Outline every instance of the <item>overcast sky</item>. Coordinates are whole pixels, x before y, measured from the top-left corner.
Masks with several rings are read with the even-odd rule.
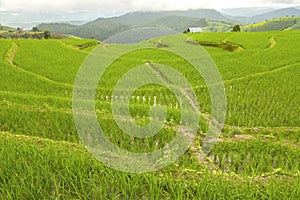
[[[203,8],[212,8],[217,9],[224,8],[241,7],[245,7],[252,6],[250,7],[263,6],[278,5],[291,6],[296,4],[300,4],[300,0],[231,0],[0,0],[0,11],[6,9],[11,10],[15,10],[22,9],[20,10],[49,11],[90,11],[88,10],[95,11],[118,12],[144,10],[181,10]]]

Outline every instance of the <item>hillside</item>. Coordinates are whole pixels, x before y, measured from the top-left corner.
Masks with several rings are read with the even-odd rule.
[[[94,38],[102,41],[116,34],[130,29],[147,27],[151,26],[158,27],[170,28],[175,30],[181,32],[185,31],[189,26],[195,26],[206,27],[205,30],[212,30],[216,31],[222,29],[229,30],[227,26],[232,24],[229,20],[225,17],[216,11],[208,9],[199,9],[201,10],[178,11],[150,12],[136,12],[128,13],[119,17],[105,18],[100,18],[83,25],[79,26],[71,25],[67,24],[59,23],[42,24],[38,26],[42,31],[48,29],[54,32],[66,34],[70,34],[85,38]],[[216,24],[216,20],[221,21]]]
[[[24,11],[16,9],[14,10],[0,11],[0,21],[1,23],[15,27],[19,27],[27,29],[31,29],[33,27],[43,23],[68,23],[74,25],[81,25],[87,23],[96,19],[106,17],[100,13],[96,11],[85,11],[63,12],[55,12],[51,11],[47,12],[42,12],[38,11],[34,12]],[[172,11],[150,12],[144,12],[116,13],[111,14],[111,16],[120,16],[120,23],[131,26],[137,26],[137,25],[150,23],[162,17],[173,15],[192,17],[201,18],[205,18],[215,20],[224,20],[228,19],[220,13],[212,9],[197,9],[199,10],[177,11]]]
[[[70,34],[85,38],[94,38],[102,41],[110,37],[111,36],[124,31],[131,29],[132,27],[122,23],[116,18],[100,18],[98,19],[78,27],[69,31]]]
[[[0,32],[4,31],[8,31],[13,30],[14,31],[17,29],[3,25],[0,24]]]
[[[190,27],[201,27],[204,31],[211,32],[219,32],[222,30],[226,32],[226,31],[230,30],[233,24],[232,22],[224,21],[218,21],[201,18],[190,17],[180,16],[168,16],[159,19],[149,24],[148,24],[144,26],[153,27],[160,27],[169,28],[175,30],[179,32],[182,32]]]
[[[93,56],[98,55],[104,62],[118,49],[131,49],[133,45],[116,45],[100,44],[96,41],[76,38],[44,40],[0,40],[0,62],[1,72],[0,87],[0,199],[208,199],[298,199],[300,191],[300,102],[299,71],[300,31],[275,31],[255,33],[214,33],[186,34],[192,39],[173,42],[173,36],[154,38],[134,46],[145,48],[123,54],[112,62],[99,79],[93,103],[95,111],[91,114],[88,110],[73,113],[74,93],[78,88],[91,93],[85,88],[73,87],[78,71],[89,54]],[[182,101],[169,88],[151,84],[141,86],[128,96],[115,96],[116,85],[123,76],[138,66],[144,65],[145,72],[152,72],[159,81],[170,81],[163,67],[151,63],[159,63],[170,67],[188,80],[197,98],[193,99],[187,98],[190,94],[183,81],[181,91],[190,104],[199,104],[199,111],[196,116],[199,120],[199,127],[188,151],[179,158],[175,157],[168,145],[178,135],[190,138],[189,132],[182,134],[178,130],[182,122],[182,116],[188,114],[188,110],[182,109]],[[79,131],[85,126],[75,127],[74,118],[78,114],[88,118],[93,115],[110,142],[123,150],[136,153],[152,152],[163,149],[162,160],[157,160],[158,165],[163,160],[175,160],[174,163],[163,169],[143,174],[127,173],[112,169],[92,156],[87,150],[86,140],[95,143],[100,138],[91,136],[89,131],[82,139]],[[202,45],[214,61],[222,77],[227,98],[225,124],[220,137],[207,157],[201,158],[203,140],[208,133],[208,125],[216,122],[212,119],[210,94],[203,78],[186,59],[168,51],[178,44],[185,44],[188,50],[182,49],[186,54],[199,47],[198,43]],[[157,105],[165,110],[166,117],[162,128],[154,137],[142,138],[132,136],[117,124],[117,119],[122,123],[134,122],[140,128],[146,127],[156,116],[151,113]],[[130,121],[120,113],[113,115],[112,103],[120,102],[122,113],[127,99],[129,103]],[[96,154],[104,157],[106,161],[116,158],[119,154],[96,148]],[[126,166],[133,169],[138,164],[148,167],[148,162],[136,163],[134,159],[124,157]],[[143,73],[129,80],[129,85],[139,83],[147,79],[147,73]],[[83,82],[89,84],[92,77],[84,77]],[[144,160],[153,158],[142,153]],[[198,57],[198,52],[194,52],[192,60]],[[128,92],[131,88],[126,88],[120,92]],[[91,68],[91,76],[97,73]],[[206,59],[202,67],[207,68]]]
[[[280,30],[284,31],[285,30],[299,30],[300,28],[300,17],[283,17],[279,18],[275,18],[270,20],[268,20],[258,23],[251,24],[243,26],[242,25],[242,30],[245,31],[254,32],[273,31]]]
[[[275,8],[265,7],[243,7],[241,8],[227,8],[221,9],[221,13],[226,16],[230,18],[231,17],[249,17],[262,14],[273,11],[277,10]]]
[[[44,30],[50,30],[53,32],[65,34],[69,34],[84,38],[94,38],[103,41],[107,39],[112,36],[127,30],[138,28],[158,27],[172,29],[181,33],[185,31],[189,27],[202,27],[203,30],[209,32],[214,32],[227,31],[231,29],[233,23],[229,21],[217,21],[206,19],[189,17],[181,16],[175,16],[170,16],[162,17],[148,23],[140,24],[133,26],[124,23],[118,18],[100,18],[94,21],[88,23],[84,25],[78,26],[66,24],[57,23],[51,24],[42,24],[38,26],[39,29]]]
[[[80,26],[76,25],[72,25],[63,23],[50,23],[46,24],[46,23],[39,25],[38,28],[42,30],[51,30],[52,32],[65,34],[69,34],[84,38],[94,38],[100,40],[104,40],[113,35],[117,33],[131,29],[131,27],[127,25],[123,24],[118,20],[114,18],[108,19],[104,18],[100,18],[96,20]]]
[[[231,19],[245,23],[257,23],[262,21],[269,20],[275,18],[279,18],[287,16],[300,16],[300,10],[295,8],[284,8],[282,9],[276,10],[269,12],[264,13],[262,14],[256,15],[249,17],[230,17]]]
[[[146,24],[151,23],[161,18],[169,16],[179,16],[196,18],[200,18],[214,20],[229,20],[220,13],[212,9],[199,9],[197,10],[177,11],[170,11],[150,12],[135,12],[129,13],[119,17],[119,18],[122,22],[133,26]]]
[[[194,18],[190,17],[178,16],[166,16],[168,17],[163,17],[145,26],[152,27],[163,27],[173,29],[179,32],[182,32],[190,27],[205,27],[209,25],[205,19]]]
[[[57,33],[66,34],[70,34],[70,32],[74,29],[78,27],[78,26],[65,23],[43,23],[38,26],[38,28],[41,30],[50,30]]]
[[[48,29],[58,33],[75,35],[79,37],[88,38],[94,38],[103,41],[116,34],[136,28],[151,27],[159,27],[172,29],[179,32],[183,32],[189,27],[201,27],[206,32],[225,32],[230,31],[233,25],[237,21],[245,23],[252,23],[256,22],[257,24],[246,25],[244,30],[251,31],[266,31],[292,29],[298,29],[298,18],[292,19],[293,18],[286,19],[282,19],[271,20],[278,17],[282,18],[286,16],[300,16],[300,10],[293,8],[286,8],[267,12],[268,10],[261,8],[249,8],[248,12],[253,14],[256,12],[262,12],[262,14],[244,17],[239,17],[227,15],[225,16],[215,10],[205,9],[198,10],[178,11],[145,12],[136,12],[128,13],[119,17],[105,18],[100,18],[83,25],[72,25],[61,23],[40,24],[38,27],[43,30]],[[228,12],[235,13],[236,10],[229,10]],[[229,20],[230,17],[233,20]]]

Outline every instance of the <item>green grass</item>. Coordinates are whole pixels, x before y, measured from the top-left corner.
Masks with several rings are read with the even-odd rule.
[[[267,140],[263,141],[260,139],[255,139],[255,140],[232,142],[224,142],[217,145],[212,152],[212,159],[215,164],[223,171],[228,173],[233,172],[238,174],[242,174],[247,176],[261,175],[259,176],[274,173],[293,176],[297,174],[300,166],[299,159],[299,146],[292,148],[285,144],[271,142]]]
[[[219,43],[221,42],[231,35],[231,33],[213,33],[215,34],[208,33],[194,34],[191,33],[187,35],[197,41],[202,41],[214,43]]]
[[[0,46],[1,44],[0,52],[1,60],[3,60],[6,53],[10,47],[11,45],[11,41],[7,40],[0,40]]]
[[[46,41],[23,40],[19,40],[16,42],[20,47],[15,57],[15,63],[19,66],[26,70],[45,77],[55,81],[72,84],[75,80],[75,77],[80,65],[83,61],[87,54],[86,52],[77,51],[74,49],[65,46],[59,41],[54,41],[50,40]],[[54,70],[49,70],[49,68],[54,68]],[[76,40],[76,44],[79,44]],[[31,58],[33,59],[28,59],[28,57]]]
[[[96,95],[96,112],[98,119],[109,139],[120,147],[133,152],[143,152],[152,151],[163,147],[175,136],[175,127],[179,124],[181,115],[179,102],[170,91],[162,87],[147,85],[140,88],[130,98],[130,112],[137,123],[144,125],[149,123],[149,109],[153,105],[155,96],[158,102],[166,109],[167,117],[166,126],[155,137],[144,139],[132,138],[118,128],[111,114],[111,101],[118,101],[121,97],[111,97],[114,86],[122,75],[137,66],[149,61],[170,66],[181,73],[189,80],[197,95],[200,107],[204,115],[200,119],[200,125],[194,145],[177,162],[162,170],[140,175],[116,171],[105,166],[90,155],[82,145],[76,131],[72,114],[72,88],[78,69],[88,54],[95,46],[97,41],[74,38],[59,40],[0,40],[0,74],[0,199],[7,199],[296,199],[300,196],[299,149],[300,142],[299,129],[300,98],[299,91],[300,61],[299,57],[300,43],[300,31],[273,32],[260,33],[209,33],[187,34],[196,41],[218,44],[223,42],[240,46],[242,50],[234,52],[215,47],[204,47],[215,62],[223,78],[227,97],[227,116],[221,140],[215,147],[207,159],[199,160],[196,153],[200,150],[203,138],[207,131],[207,120],[211,110],[210,101],[205,83],[193,67],[182,58],[161,49],[147,49],[131,52],[121,57],[112,63],[99,82]],[[140,81],[145,77],[137,77],[135,81]],[[78,47],[89,47],[82,50]],[[148,42],[158,41],[154,39]],[[12,58],[12,64],[8,58]]]
[[[269,33],[260,33],[259,39],[256,33],[234,33],[229,37],[227,38],[227,42],[228,41],[235,44],[240,44],[244,49],[248,50],[263,49],[269,47],[270,43],[269,39],[270,35]]]
[[[91,39],[85,39],[77,38],[79,39],[74,38],[70,38],[66,39],[58,40],[66,44],[80,47],[83,46],[90,44],[94,44],[98,42],[97,40]]]
[[[38,138],[30,137],[17,136],[7,133],[1,133],[1,138],[0,142],[1,146],[6,145],[0,152],[1,163],[0,178],[0,197],[6,199],[26,199],[30,198],[45,199],[85,198],[92,199],[139,199],[143,198],[152,199],[190,199],[194,198],[223,199],[235,199],[239,198],[246,199],[280,199],[285,198],[294,199],[298,198],[300,179],[298,178],[285,180],[283,183],[281,179],[275,176],[266,181],[262,176],[256,182],[247,177],[240,179],[233,175],[217,174],[207,170],[203,167],[195,170],[179,167],[177,163],[170,166],[162,171],[140,175],[123,173],[124,172],[115,171],[104,166],[88,154],[81,145],[63,142],[55,142]]]

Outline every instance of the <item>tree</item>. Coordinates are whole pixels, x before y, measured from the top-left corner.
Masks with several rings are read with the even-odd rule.
[[[233,26],[232,31],[233,32],[240,32],[241,30],[240,26],[241,25],[237,24]]]
[[[34,32],[39,32],[40,31],[38,27],[33,27],[32,30]]]
[[[45,30],[44,33],[44,38],[47,39],[51,38],[51,32],[49,30]]]

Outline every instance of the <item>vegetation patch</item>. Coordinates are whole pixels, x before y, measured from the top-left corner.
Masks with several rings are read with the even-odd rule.
[[[209,92],[205,82],[192,65],[183,58],[167,51],[168,43],[165,37],[151,40],[157,48],[141,49],[122,55],[109,66],[99,81],[95,97],[95,106],[97,118],[109,140],[121,148],[133,152],[147,152],[166,147],[175,135],[181,120],[181,104],[173,93],[166,88],[155,85],[145,85],[136,90],[131,96],[113,96],[113,90],[120,77],[135,67],[146,63],[161,76],[163,71],[150,63],[158,63],[169,66],[183,75],[190,83],[195,92],[200,110],[199,125],[195,140],[188,151],[174,163],[164,169],[145,174],[131,174],[110,169],[90,155],[83,147],[75,127],[72,112],[72,96],[74,80],[82,63],[98,42],[97,40],[73,38],[41,40],[25,39],[0,39],[0,74],[0,199],[298,199],[300,192],[300,128],[299,67],[300,31],[274,31],[259,33],[205,33],[187,34],[192,40],[186,41],[192,45],[203,45],[215,63],[223,79],[227,97],[226,120],[221,136],[209,156],[205,158],[199,156],[204,138],[207,133],[210,120],[211,104]],[[130,119],[117,116],[122,120],[130,120],[140,125],[147,125],[150,121],[149,110],[155,105],[161,105],[166,111],[165,127],[154,137],[144,139],[132,137],[119,128],[112,114],[111,106],[113,102],[120,102],[129,100]],[[114,45],[101,43],[98,48],[113,49]],[[130,81],[139,83],[146,76],[138,76]],[[106,152],[98,152],[104,156],[115,156]],[[168,159],[172,156],[166,151],[164,158]],[[188,91],[182,88],[183,95]]]

